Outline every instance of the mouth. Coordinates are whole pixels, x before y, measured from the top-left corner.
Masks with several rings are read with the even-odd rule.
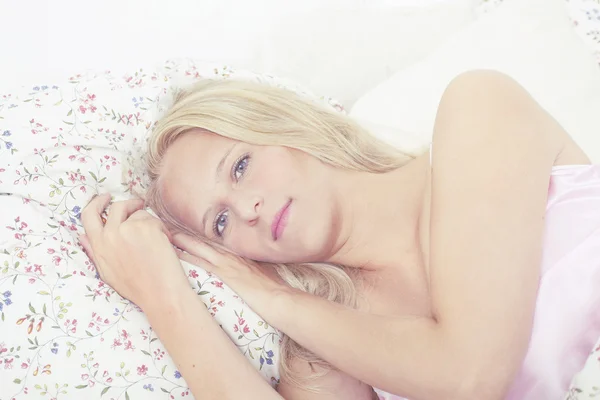
[[[281,237],[286,227],[287,221],[289,215],[289,211],[292,201],[290,198],[286,203],[277,213],[274,218],[272,224],[271,228],[272,236],[273,240],[276,241]]]

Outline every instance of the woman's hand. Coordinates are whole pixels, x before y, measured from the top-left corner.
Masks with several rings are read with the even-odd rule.
[[[189,284],[174,249],[169,240],[169,233],[161,221],[143,210],[144,204],[142,200],[132,200],[117,202],[111,205],[111,209],[104,225],[101,215],[110,202],[110,194],[104,194],[94,198],[82,212],[82,220],[86,234],[80,237],[82,246],[95,265],[101,278],[122,296],[132,301],[143,309],[152,307],[155,300],[168,293],[176,294],[189,289]]]
[[[276,324],[273,320],[275,308],[273,306],[273,300],[279,295],[294,290],[283,282],[274,270],[263,267],[256,263],[223,250],[218,250],[211,245],[183,233],[175,233],[172,238],[172,243],[183,251],[177,250],[179,258],[217,275],[221,279],[245,301],[256,312],[270,323]]]

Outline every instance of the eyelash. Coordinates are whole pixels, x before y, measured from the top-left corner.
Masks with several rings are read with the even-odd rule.
[[[232,179],[236,182],[238,182],[244,177],[247,172],[248,167],[250,162],[250,156],[247,152],[241,156],[233,163],[230,174]],[[216,215],[214,220],[212,229],[214,234],[218,237],[222,237],[225,228],[223,228],[223,232],[219,233],[218,229],[219,225],[219,221],[223,216],[228,215],[228,211],[224,210]],[[237,178],[236,173],[243,161],[246,161],[245,166],[242,172],[240,172],[241,176]]]

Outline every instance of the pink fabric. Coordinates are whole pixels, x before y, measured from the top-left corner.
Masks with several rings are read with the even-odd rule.
[[[573,377],[583,366],[595,343],[600,336],[600,165],[555,167],[552,175],[547,208],[542,273],[530,346],[523,365],[507,397],[508,400],[533,399],[551,400],[564,398]]]
[[[541,275],[532,334],[528,351],[521,369],[512,385],[506,400],[546,400],[563,399],[575,374],[582,368],[595,343],[600,336],[600,165],[556,166],[551,175],[548,200]],[[403,398],[376,390],[382,400],[403,400]]]

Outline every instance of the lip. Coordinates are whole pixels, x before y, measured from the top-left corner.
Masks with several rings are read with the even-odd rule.
[[[274,218],[271,227],[271,231],[273,240],[276,241],[281,237],[286,227],[287,221],[289,214],[289,209],[292,202],[290,198],[286,203],[277,213]]]

